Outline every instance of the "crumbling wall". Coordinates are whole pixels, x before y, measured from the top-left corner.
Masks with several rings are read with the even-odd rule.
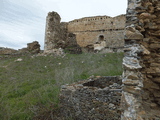
[[[61,36],[60,33],[61,35],[60,30],[60,21],[61,19],[58,13],[54,12],[49,12],[47,17],[46,20],[46,25],[45,36],[44,51],[45,52],[49,50],[53,50],[53,49],[57,48],[57,42],[60,41],[61,41],[60,36]]]
[[[74,20],[69,22],[68,25],[68,31],[73,33],[76,34],[77,43],[81,46],[80,47],[84,48],[92,45],[94,50],[96,50],[96,48],[94,48],[94,44],[98,44],[102,48],[106,47],[109,48],[120,48],[124,46],[124,35],[123,35],[125,24],[125,15],[119,15],[121,16],[113,17],[105,16],[87,17],[83,18]],[[103,41],[105,42],[105,46],[101,45],[101,42]],[[101,36],[103,36],[103,40],[99,40]],[[99,50],[98,48],[97,50]]]
[[[120,15],[115,17],[103,16],[87,17],[82,18],[80,19],[76,19],[72,21],[71,20],[68,24],[68,31],[71,32],[87,31],[101,30],[110,29],[123,29],[124,31],[125,23],[125,15]]]
[[[72,48],[73,49],[68,52],[73,53],[79,53],[77,54],[81,53],[81,49],[77,43],[76,41],[76,37],[72,37],[72,39],[70,39],[70,38],[67,27],[68,25],[68,23],[64,22],[60,22],[61,19],[58,13],[54,12],[49,12],[47,17],[46,20],[46,28],[44,49],[44,53],[48,53],[51,54],[49,53],[59,54],[63,54],[63,50],[66,49],[68,50],[68,48]],[[73,52],[70,52],[71,51]]]
[[[46,20],[46,24],[45,43],[44,52],[53,51],[56,49],[61,48],[65,49],[68,45],[68,40],[70,40],[69,36],[71,33],[75,35],[74,39],[77,43],[76,42],[77,45],[71,50],[79,50],[76,52],[80,53],[80,47],[85,51],[93,51],[97,50],[99,51],[104,49],[113,49],[111,51],[116,48],[122,49],[124,45],[124,37],[123,32],[124,34],[125,19],[125,15],[121,15],[116,17],[100,16],[92,17],[88,17],[74,20],[67,23],[62,22],[61,24],[60,21],[60,16],[55,12],[49,12],[47,17]],[[69,44],[74,43],[72,38]],[[69,46],[73,48],[73,45]]]
[[[27,45],[27,49],[30,53],[35,54],[36,53],[40,53],[40,43],[39,45],[38,41],[33,41],[32,43],[28,43]]]
[[[10,54],[17,53],[17,50],[9,48],[1,47],[0,48],[0,55]]]
[[[35,54],[40,53],[40,43],[39,45],[38,41],[34,41],[30,43],[27,43],[27,47],[25,48],[24,48],[17,50],[9,48],[0,47],[0,55],[16,55],[31,54]]]
[[[60,100],[61,106],[61,115],[65,117],[65,118],[77,120],[102,120],[100,119],[107,120],[119,120],[121,115],[120,105],[121,93],[121,81],[120,77],[112,76],[113,77],[110,76],[106,77],[102,77],[94,78],[86,80],[71,84],[72,85],[63,85],[61,88]]]
[[[118,30],[114,30],[110,29],[112,30],[106,30],[90,31],[74,32],[72,32],[76,35],[77,41],[77,42],[80,46],[84,48],[85,47],[89,45],[94,45],[95,43],[99,43],[103,41],[100,41],[99,39],[100,36],[104,36],[103,42],[104,41],[105,41],[106,44],[105,47],[109,47],[111,48],[116,47],[116,48],[125,46],[124,45],[124,29]]]
[[[82,53],[82,49],[81,48],[77,43],[76,39],[76,35],[72,33],[67,33],[67,37],[65,43],[66,41],[66,45],[65,50],[67,53],[76,54],[81,54]]]
[[[122,95],[122,110],[123,108],[122,116],[121,120],[159,120],[160,118],[160,81],[160,37],[160,0],[128,0],[128,6],[126,18],[127,18],[125,34],[125,56],[123,60],[124,70],[123,76],[123,80],[122,80],[124,85]]]

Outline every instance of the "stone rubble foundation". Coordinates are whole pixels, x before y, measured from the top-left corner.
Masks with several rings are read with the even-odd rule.
[[[106,77],[102,77],[94,78],[86,80],[71,84],[72,85],[64,85],[61,87],[60,102],[62,107],[61,108],[61,115],[65,117],[66,118],[71,118],[75,120],[102,120],[100,119],[107,120],[119,120],[121,116],[120,102],[121,100],[121,90],[122,92],[121,85],[122,81],[120,77],[114,76],[108,76]]]

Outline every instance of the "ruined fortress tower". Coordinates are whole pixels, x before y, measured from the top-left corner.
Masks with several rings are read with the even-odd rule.
[[[119,50],[123,48],[124,44],[124,35],[123,35],[125,24],[125,15],[122,15],[115,17],[104,16],[88,17],[83,18],[74,20],[69,22],[60,22],[61,19],[57,12],[49,12],[46,20],[46,24],[45,43],[44,52],[48,51],[49,50],[61,48],[65,49],[68,45],[68,48],[73,48],[74,45],[74,51],[76,47],[76,51],[80,47],[83,51],[106,50],[106,52],[109,50]]]

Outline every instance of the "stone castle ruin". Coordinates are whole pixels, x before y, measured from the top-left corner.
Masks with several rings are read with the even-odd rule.
[[[85,52],[95,51],[99,51],[103,50],[105,52],[122,51],[124,46],[124,37],[123,32],[124,34],[125,20],[125,15],[122,15],[115,17],[104,16],[88,17],[83,18],[74,20],[69,22],[60,22],[61,19],[57,12],[49,12],[47,17],[46,20],[46,28],[45,39],[44,52],[53,52],[60,48],[64,49],[68,49],[70,51],[76,51],[80,53],[81,50]]]
[[[65,22],[60,22],[60,16],[55,12],[48,13],[46,24],[46,26],[44,53],[54,53],[66,51],[72,53],[76,53],[95,51],[111,52],[124,50],[124,58],[122,63],[124,68],[122,78],[114,76],[112,77],[102,77],[92,78],[69,85],[63,85],[61,88],[60,100],[62,107],[61,112],[62,116],[70,117],[81,120],[85,119],[96,120],[100,120],[104,118],[104,120],[160,120],[160,0],[128,0],[127,14],[114,17],[103,16],[89,17],[74,20],[67,23]],[[29,52],[40,52],[39,45],[36,41],[29,45],[25,49]],[[15,54],[15,51],[11,49],[0,48],[0,54],[9,54],[13,51]]]
[[[109,86],[115,86],[114,82],[118,83],[120,86],[119,80],[112,82],[113,79],[105,78],[85,81],[81,83],[75,83],[70,85],[62,86],[61,93],[61,101],[65,108],[67,106],[74,112],[70,113],[65,109],[63,109],[63,113],[67,116],[72,115],[76,120],[76,117],[81,118],[91,119],[95,119],[99,120],[104,118],[106,120],[160,120],[160,18],[160,0],[128,0],[128,7],[126,17],[126,26],[124,34],[125,39],[124,50],[124,56],[123,63],[124,69],[122,77],[122,86],[113,88]],[[106,39],[104,34],[97,34],[97,38],[102,39]],[[120,94],[121,98],[120,107],[118,98]],[[83,46],[80,41],[79,43],[77,38],[77,43]],[[107,100],[112,97],[112,102]],[[93,44],[98,43],[95,40]],[[101,85],[105,85],[105,87],[101,87]],[[101,94],[99,97],[97,93]],[[119,107],[121,111],[119,114]],[[108,113],[114,113],[114,115],[110,114]],[[110,82],[112,84],[106,84]],[[99,103],[101,102],[101,104],[96,104]],[[113,101],[116,100],[116,102]]]

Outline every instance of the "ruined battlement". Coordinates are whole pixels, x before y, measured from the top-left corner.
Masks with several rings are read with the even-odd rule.
[[[125,14],[121,14],[123,15],[119,15],[114,17],[106,16],[107,15],[103,16],[98,16],[84,17],[79,19],[75,19],[71,21],[67,22],[69,23],[73,23],[82,22],[95,21],[106,21],[108,19],[118,19],[116,18],[120,19],[119,18],[125,17]]]
[[[86,17],[78,19],[68,22],[60,22],[61,19],[57,12],[49,12],[47,17],[46,20],[46,24],[45,43],[44,52],[50,50],[61,48],[65,49],[67,45],[68,44],[72,45],[70,47],[76,44],[81,47],[83,51],[93,51],[98,50],[98,51],[102,50],[107,49],[106,51],[114,51],[109,49],[117,48],[123,48],[124,44],[124,35],[123,35],[125,24],[125,15],[121,15],[114,17],[104,16]],[[72,41],[67,41],[71,38],[68,36],[70,33],[75,35],[74,39],[74,41],[72,37]],[[71,43],[68,42],[73,42]]]
[[[68,24],[68,31],[71,32],[82,32],[91,31],[89,32],[94,31],[92,32],[101,31],[107,31],[120,30],[124,30],[125,22],[125,15],[120,15],[115,17],[103,16],[87,17],[82,18],[80,19],[76,19],[72,21],[71,20]]]
[[[102,20],[102,21],[106,19],[111,18],[110,16],[96,16],[92,17],[86,17],[78,19],[76,19],[68,22],[71,23],[82,22],[93,21],[97,21]]]
[[[48,19],[52,21],[59,22],[57,21],[58,19],[61,20],[61,19],[60,15],[56,12],[49,12],[47,18]],[[54,19],[53,20],[53,18],[54,18]]]

